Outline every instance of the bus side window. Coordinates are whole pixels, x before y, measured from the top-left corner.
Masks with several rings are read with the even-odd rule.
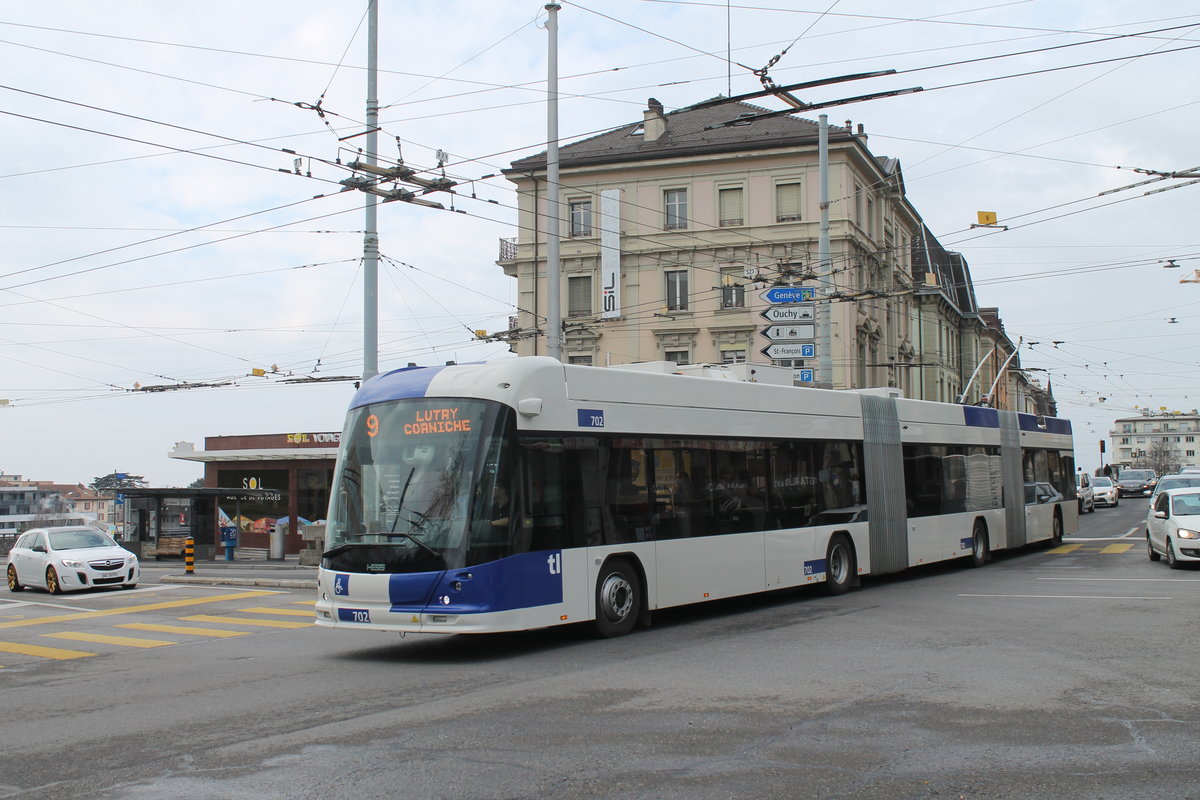
[[[647,460],[645,451],[613,447],[610,452],[608,476],[608,505],[612,512],[613,526],[611,542],[645,541],[653,538],[653,529],[651,523],[651,504],[649,500],[654,475],[643,467]]]
[[[565,458],[561,448],[525,449],[524,454],[525,491],[527,516],[522,525],[524,534],[529,539],[526,549],[532,551],[558,549],[569,546],[566,534],[564,500]]]

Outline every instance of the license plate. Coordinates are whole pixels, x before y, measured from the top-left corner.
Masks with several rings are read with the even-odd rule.
[[[338,608],[338,619],[343,622],[362,623],[370,623],[370,612],[366,609],[354,609]]]

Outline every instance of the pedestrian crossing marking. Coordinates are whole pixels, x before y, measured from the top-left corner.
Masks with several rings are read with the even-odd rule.
[[[1139,542],[1128,540],[1102,545],[1102,540],[1095,540],[1085,543],[1074,543],[1062,545],[1046,551],[1051,554],[1066,554],[1073,553],[1082,554],[1086,553],[1103,554],[1121,554],[1126,553],[1139,546]]]
[[[214,595],[201,598],[191,598],[106,609],[101,609],[79,613],[63,614],[4,622],[0,622],[0,629],[63,622],[72,622],[86,619],[90,621],[106,616],[120,615],[214,603],[230,600],[241,600],[249,598],[269,596],[276,593],[269,591],[246,591],[229,594]]]
[[[0,652],[4,652],[57,660],[69,660],[93,656],[97,653],[10,642],[0,642]]]
[[[162,640],[117,636],[85,632],[55,632],[57,633],[40,634],[45,637],[130,647],[143,648],[152,648],[177,644],[178,642]]]
[[[251,634],[246,631],[238,631],[208,628],[190,627],[173,625],[140,623],[126,623],[117,625],[116,627],[164,633],[190,635],[218,638],[228,638]]]
[[[313,623],[307,622],[297,622],[282,620],[252,619],[244,619],[235,617],[208,615],[195,615],[178,618],[182,620],[211,623],[218,623],[278,628],[289,628],[289,629],[310,627]]]
[[[240,612],[247,613],[255,613],[286,616],[294,616],[314,618],[314,610],[304,611],[296,609],[291,609],[264,607],[253,607],[249,608],[239,609]]]

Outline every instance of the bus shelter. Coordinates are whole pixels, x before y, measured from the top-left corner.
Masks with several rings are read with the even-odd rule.
[[[182,557],[186,538],[193,537],[196,560],[214,560],[228,548],[236,546],[241,525],[248,521],[241,513],[244,504],[247,508],[257,507],[266,502],[279,502],[279,492],[265,489],[219,488],[133,488],[120,490],[124,498],[125,520],[122,544],[144,560]]]

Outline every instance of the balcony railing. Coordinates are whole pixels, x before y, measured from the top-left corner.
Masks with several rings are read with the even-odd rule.
[[[511,261],[517,259],[517,239],[515,238],[501,238],[499,241],[499,252],[498,261]]]

